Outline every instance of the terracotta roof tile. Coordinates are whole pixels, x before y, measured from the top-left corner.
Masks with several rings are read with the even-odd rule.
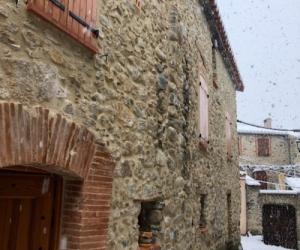
[[[205,5],[209,8],[204,9],[206,10],[207,17],[211,27],[212,31],[215,35],[218,40],[221,51],[222,52],[225,63],[235,84],[238,91],[243,91],[244,89],[244,85],[242,80],[236,63],[235,58],[228,39],[217,5],[216,0],[207,0]]]

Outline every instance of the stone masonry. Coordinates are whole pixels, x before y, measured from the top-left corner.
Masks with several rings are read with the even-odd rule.
[[[164,206],[159,215],[160,219],[159,242],[163,250],[214,250],[239,249],[239,220],[240,202],[237,136],[236,129],[236,89],[241,89],[228,62],[213,36],[212,27],[217,26],[207,16],[209,1],[187,0],[162,1],[158,0],[142,1],[141,10],[137,9],[135,0],[115,1],[97,0],[97,17],[96,26],[101,30],[97,43],[100,52],[94,54],[54,26],[26,10],[26,1],[19,1],[18,6],[13,0],[0,0],[0,93],[1,107],[21,107],[38,120],[38,110],[48,110],[55,117],[86,131],[88,144],[93,147],[90,140],[104,152],[94,157],[102,167],[97,168],[97,163],[88,165],[89,156],[83,166],[90,166],[88,170],[83,167],[77,168],[78,161],[66,162],[64,158],[53,158],[59,166],[56,170],[46,166],[49,162],[41,160],[23,162],[30,165],[36,162],[38,167],[60,174],[66,178],[64,205],[63,228],[61,238],[64,242],[64,249],[98,250],[102,249],[119,250],[138,250],[139,226],[138,221],[142,202],[159,200]],[[199,149],[198,126],[198,96],[199,72],[207,79],[209,98],[209,144],[207,150]],[[226,112],[232,119],[232,159],[227,158],[225,134]],[[199,229],[201,215],[205,217],[206,230]],[[74,172],[80,180],[69,180],[68,175]],[[16,161],[0,165],[7,167],[21,162]],[[18,152],[7,146],[4,153]],[[58,143],[53,143],[53,150],[59,153]],[[205,204],[200,204],[200,195],[205,195]],[[0,117],[1,124],[8,120]],[[12,119],[12,131],[16,124]],[[66,176],[63,171],[70,167]],[[98,227],[93,227],[95,220]],[[18,145],[17,136],[14,143]],[[64,134],[61,129],[61,139]]]
[[[271,130],[266,127],[266,129],[261,129],[253,128],[246,129],[242,127],[238,130],[239,138],[240,164],[243,165],[290,165],[299,163],[299,159],[300,155],[297,148],[296,141],[299,135],[300,134],[296,133],[281,131]],[[270,140],[270,156],[258,156],[258,149],[257,140],[264,137],[269,138]],[[271,118],[267,119],[268,123],[264,125],[271,127]]]

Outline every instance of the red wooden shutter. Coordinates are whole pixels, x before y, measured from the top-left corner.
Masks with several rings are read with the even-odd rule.
[[[208,87],[206,82],[202,76],[200,76],[199,93],[199,102],[198,100],[199,106],[199,136],[201,145],[207,148],[209,141],[208,122],[208,97],[209,99],[208,91]]]
[[[232,157],[232,132],[231,127],[232,123],[231,122],[231,118],[228,112],[226,115],[226,118],[225,131],[226,137],[226,141],[227,155],[228,159],[231,159]]]
[[[98,52],[96,40],[98,35],[95,29],[96,21],[96,0],[28,0],[27,9],[35,13],[44,19],[50,22],[63,31],[78,41],[83,45],[89,49],[94,53]]]
[[[257,138],[257,150],[258,156],[269,156],[270,154],[270,139],[267,137],[263,138],[263,137],[261,138]]]

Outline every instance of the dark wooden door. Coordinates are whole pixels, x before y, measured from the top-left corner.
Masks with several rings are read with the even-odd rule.
[[[264,171],[257,171],[253,173],[253,178],[260,181],[261,186],[259,187],[262,189],[266,189],[268,188],[267,181],[268,183],[268,178],[266,172]]]
[[[53,222],[55,210],[54,204],[56,200],[55,184],[56,182],[53,176],[38,174],[29,174],[9,172],[0,173],[0,250],[50,250],[55,249],[52,242],[55,229]]]
[[[280,246],[290,249],[297,249],[297,245],[296,222],[296,218],[295,207],[288,205],[263,205],[263,234],[264,242],[269,245],[273,245]]]

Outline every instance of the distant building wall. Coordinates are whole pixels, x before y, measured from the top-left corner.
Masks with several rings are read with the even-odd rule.
[[[259,200],[259,193],[260,187],[258,186],[246,186],[246,192],[247,212],[247,230],[251,232],[253,234],[260,234],[262,233],[261,214]]]
[[[261,164],[272,165],[270,164],[279,165],[286,165],[291,163],[290,161],[289,144],[289,140],[287,136],[275,135],[266,135],[267,138],[270,138],[270,156],[258,156],[257,139],[263,137],[263,135],[255,134],[243,134],[239,133],[240,147],[240,164]]]

